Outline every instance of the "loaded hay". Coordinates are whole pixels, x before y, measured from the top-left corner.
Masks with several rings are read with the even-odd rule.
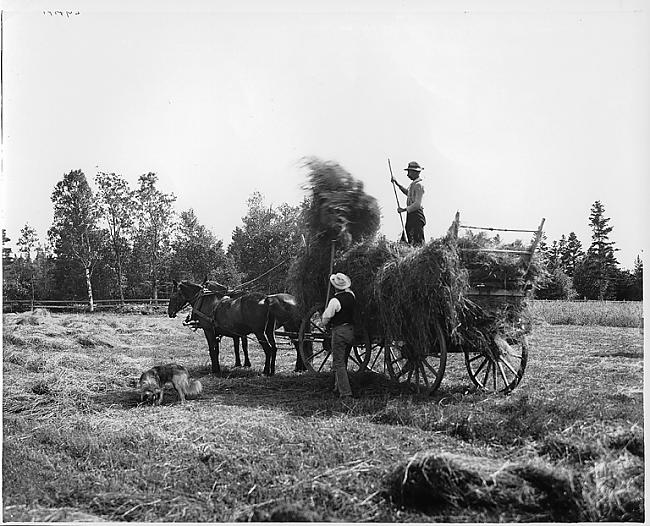
[[[478,252],[463,252],[458,249],[494,246],[499,242],[478,236],[458,239],[450,235],[416,247],[388,240],[378,234],[379,210],[375,199],[364,193],[362,184],[336,163],[310,159],[305,164],[310,170],[306,187],[310,193],[303,223],[307,231],[307,245],[290,266],[288,282],[291,293],[297,297],[304,310],[325,301],[329,286],[330,261],[334,254],[332,272],[342,272],[350,276],[359,307],[355,325],[368,331],[370,336],[404,342],[413,354],[425,354],[435,346],[437,338],[433,322],[437,321],[452,344],[485,347],[497,332],[508,333],[520,330],[525,304],[524,298],[500,298],[497,304],[488,304],[482,299],[474,301],[468,295],[470,284],[478,283],[489,288],[524,289],[535,278],[539,267],[532,263],[527,269],[519,257],[495,255]],[[513,248],[523,247],[522,242],[514,242]]]

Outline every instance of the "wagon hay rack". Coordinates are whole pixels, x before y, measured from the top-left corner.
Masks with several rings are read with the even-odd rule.
[[[534,234],[533,241],[527,250],[508,249],[500,248],[473,248],[459,247],[458,251],[467,253],[484,253],[507,254],[520,257],[522,263],[525,267],[524,274],[527,274],[532,263],[535,252],[542,238],[545,218],[542,218],[539,226],[536,230],[502,228],[461,224],[460,216],[460,212],[457,211],[453,222],[449,230],[449,234],[455,243],[457,243],[460,229],[505,232],[530,233]],[[467,295],[472,296],[519,297],[525,296],[526,292],[525,287],[519,290],[502,288],[498,289],[473,285]]]

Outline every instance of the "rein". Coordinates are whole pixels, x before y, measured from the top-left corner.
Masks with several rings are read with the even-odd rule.
[[[183,295],[185,302],[181,306],[176,312],[177,313],[181,311],[185,306],[190,305],[192,308],[192,314],[195,314],[206,321],[210,321],[211,323],[211,318],[198,310],[194,306],[195,303],[204,296],[215,295],[216,292],[205,289],[201,289],[192,298],[186,299]]]

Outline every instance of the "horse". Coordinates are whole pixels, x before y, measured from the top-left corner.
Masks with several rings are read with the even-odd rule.
[[[291,339],[296,351],[296,361],[294,371],[299,372],[307,370],[303,362],[299,347],[299,343],[297,338],[302,318],[297,299],[291,295],[286,293],[268,294],[269,307],[276,321],[275,328],[283,327],[286,332],[295,334],[295,337]],[[222,296],[238,297],[244,293],[228,289],[228,287],[215,281],[208,280],[206,276],[202,284],[203,287]],[[246,361],[248,361],[247,348],[243,347]]]
[[[252,293],[244,294],[236,298],[225,296],[218,298],[216,293],[205,293],[202,286],[188,281],[174,282],[174,288],[168,309],[168,315],[173,318],[181,307],[189,303],[193,308],[193,314],[197,314],[203,325],[213,324],[214,334],[244,337],[251,333],[255,334],[265,353],[265,358],[264,374],[270,376],[274,374],[277,349],[274,336],[275,319],[269,308],[269,303],[265,295],[258,293]],[[220,369],[218,356],[219,350],[218,346],[209,343],[209,347],[213,373],[219,373]]]
[[[176,317],[177,313],[187,305],[192,305],[193,309],[186,321],[194,324],[203,329],[211,357],[214,353],[218,358],[220,341],[222,336],[227,336],[233,338],[233,343],[235,358],[235,367],[242,367],[239,351],[239,343],[241,339],[245,359],[244,362],[244,367],[250,367],[250,362],[248,357],[247,338],[242,338],[238,335],[217,333],[212,319],[212,314],[218,300],[222,298],[223,294],[210,292],[188,297],[187,298],[179,292],[178,283],[174,279],[173,284],[173,292],[168,305],[168,316],[172,318]],[[216,366],[212,368],[214,373],[221,372],[217,358]]]

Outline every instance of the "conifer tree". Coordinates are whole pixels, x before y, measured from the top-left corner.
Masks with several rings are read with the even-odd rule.
[[[609,299],[615,296],[616,290],[616,278],[618,271],[618,263],[614,255],[616,249],[613,242],[608,238],[613,229],[609,224],[610,218],[605,217],[605,208],[599,200],[592,205],[589,222],[592,233],[592,242],[584,258],[576,270],[574,277],[574,284],[578,293],[590,299]]]
[[[584,254],[581,243],[574,232],[570,232],[562,248],[560,256],[560,264],[562,269],[568,276],[573,277],[577,265]]]

